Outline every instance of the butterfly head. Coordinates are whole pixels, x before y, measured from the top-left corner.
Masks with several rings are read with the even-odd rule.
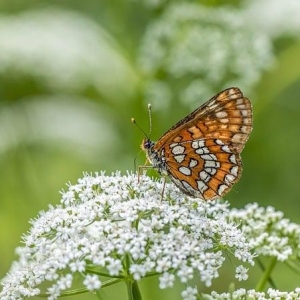
[[[153,162],[157,161],[157,154],[154,150],[153,148],[155,143],[148,138],[144,138],[141,145],[141,149],[146,152],[146,154],[147,158],[152,165],[156,164]]]
[[[152,141],[148,138],[144,138],[141,145],[142,150],[148,152],[150,148],[151,150],[152,146],[153,148],[154,142]]]
[[[155,142],[151,141],[150,137],[151,137],[152,122],[151,115],[151,105],[149,104],[148,103],[149,121],[150,129],[148,134],[137,124],[134,118],[131,119],[131,122],[134,124],[144,133],[145,137],[142,141],[141,148],[146,154],[147,158],[147,160],[153,167],[153,168],[157,169],[160,174],[164,174],[167,175],[167,168],[165,160],[160,157],[161,155],[155,148]]]

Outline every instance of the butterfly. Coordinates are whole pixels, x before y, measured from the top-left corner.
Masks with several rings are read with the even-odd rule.
[[[151,141],[148,137],[143,139],[141,147],[146,153],[147,159],[153,168],[157,169],[160,174],[169,176],[172,182],[184,193],[190,196],[206,200],[212,200],[220,198],[224,196],[240,178],[242,170],[242,163],[240,155],[252,130],[252,106],[250,100],[243,95],[239,88],[232,87],[222,91],[181,120],[172,127],[164,134],[160,138],[157,142]]]

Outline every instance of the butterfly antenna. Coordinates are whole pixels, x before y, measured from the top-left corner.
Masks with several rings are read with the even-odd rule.
[[[149,121],[149,136],[148,138],[150,139],[152,131],[152,116],[151,105],[152,104],[148,103],[148,107]]]
[[[138,127],[140,131],[144,134],[147,139],[150,139],[152,128],[151,110],[151,104],[148,104],[149,121],[149,127],[150,127],[149,131],[149,135],[142,129],[136,121],[135,118],[131,118],[131,122]],[[137,160],[138,156],[141,152],[142,151],[141,149],[135,157],[134,160],[134,169],[136,172],[137,168]]]
[[[131,118],[131,122],[138,127],[140,131],[144,134],[147,139],[150,139],[152,131],[152,121],[151,108],[151,104],[148,104],[148,108],[149,120],[149,134],[146,133],[139,125],[136,121],[135,118]]]
[[[138,127],[136,128],[140,128],[139,129],[146,137],[147,139],[148,137],[148,136],[144,130],[139,126],[135,119],[136,118],[131,118],[131,122],[135,125]]]

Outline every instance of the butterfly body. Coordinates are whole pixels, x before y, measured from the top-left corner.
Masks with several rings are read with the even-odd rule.
[[[156,143],[147,138],[142,141],[142,148],[146,153],[147,157],[153,168],[157,169],[160,174],[168,175],[173,182],[187,195],[207,200],[212,200],[224,196],[239,179],[242,171],[242,166],[240,154],[247,140],[252,129],[252,107],[249,99],[244,97],[241,91],[237,88],[230,88],[221,92],[170,128]]]
[[[155,143],[149,139],[144,139],[141,146],[142,148],[146,153],[148,161],[150,162],[153,168],[157,169],[158,173],[162,175],[169,175],[167,169],[168,171],[168,167],[166,163],[165,157],[160,153],[159,153],[154,149]]]

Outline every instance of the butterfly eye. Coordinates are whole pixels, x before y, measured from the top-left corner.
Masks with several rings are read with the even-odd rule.
[[[145,149],[146,150],[152,147],[153,146],[153,142],[148,139],[144,139],[142,143],[142,149]]]

